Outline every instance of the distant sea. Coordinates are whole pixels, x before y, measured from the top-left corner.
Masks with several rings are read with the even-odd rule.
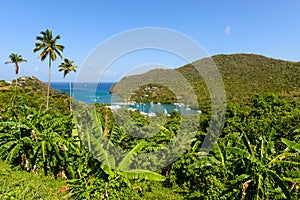
[[[102,82],[98,83],[71,83],[72,87],[72,96],[76,101],[83,102],[87,104],[100,103],[105,104],[111,107],[113,109],[121,106],[116,104],[119,102],[117,98],[110,94],[110,89],[114,82]],[[170,114],[172,110],[176,110],[185,115],[201,113],[201,111],[192,110],[184,105],[175,104],[160,104],[143,103],[137,104],[126,105],[133,109],[136,109],[142,112],[150,114],[159,111]],[[51,87],[62,93],[64,92],[70,95],[69,86],[69,82],[52,82]],[[123,106],[125,105],[120,105]]]
[[[73,89],[72,90],[72,96],[76,101],[80,101],[85,103],[87,104],[98,103],[102,103],[108,105],[110,105],[113,100],[114,102],[113,96],[109,93],[111,86],[115,83],[111,82],[102,82],[98,83],[71,83]],[[52,82],[51,85],[52,88],[57,90],[60,92],[65,92],[70,95],[69,84],[68,82]]]

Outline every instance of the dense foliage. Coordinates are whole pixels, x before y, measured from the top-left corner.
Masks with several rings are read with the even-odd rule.
[[[215,145],[213,151],[207,156],[201,158],[201,152],[195,151],[190,151],[178,161],[172,165],[172,169],[170,175],[170,185],[178,185],[191,197],[203,198],[208,199],[212,196],[222,199],[287,199],[295,199],[299,198],[299,137],[299,102],[294,102],[289,104],[273,95],[269,95],[262,97],[257,95],[253,97],[251,107],[240,106],[236,104],[229,106],[225,125],[222,136]],[[294,126],[286,129],[286,124],[298,124]],[[290,138],[285,140],[283,137]]]
[[[227,107],[225,123],[220,136],[209,153],[201,146],[213,120],[209,108],[209,93],[202,78],[190,64],[177,69],[191,84],[193,92],[188,84],[183,84],[184,79],[169,80],[165,78],[170,75],[170,70],[152,70],[146,74],[126,77],[111,89],[123,90],[118,85],[128,86],[126,81],[134,82],[135,86],[142,79],[146,80],[146,76],[158,78],[160,82],[155,84],[149,78],[148,83],[128,93],[131,99],[137,102],[155,102],[170,103],[179,102],[178,93],[182,99],[192,99],[191,95],[195,90],[201,109],[205,109],[205,114],[190,115],[186,116],[174,111],[169,115],[158,111],[155,117],[148,117],[139,112],[123,108],[113,112],[103,104],[87,105],[74,101],[72,110],[70,96],[50,89],[50,73],[48,87],[34,77],[22,77],[15,80],[14,88],[8,83],[0,80],[0,177],[0,199],[60,199],[64,198],[79,199],[233,199],[300,199],[300,141],[299,63],[278,60],[256,55],[238,54],[213,56],[213,60],[218,67],[223,77],[229,103]],[[63,57],[60,53],[64,49],[62,45],[55,45],[60,36],[52,37],[52,32],[48,30],[37,37],[36,51],[42,50],[40,56],[42,61],[49,55],[49,70],[57,55],[49,54],[47,45],[58,48],[58,56]],[[208,62],[206,58],[192,64],[198,67]],[[191,102],[190,106],[198,107]],[[261,80],[267,80],[264,85]]]
[[[298,101],[287,102],[275,95],[254,95],[248,106],[235,103],[230,103],[227,110],[227,117],[222,134],[210,154],[204,154],[200,149],[209,124],[210,115],[200,115],[196,122],[189,116],[182,116],[174,111],[169,117],[159,113],[158,116],[167,119],[161,124],[159,119],[150,119],[136,111],[129,111],[129,116],[121,114],[126,110],[120,110],[117,114],[112,112],[104,105],[97,105],[75,110],[80,113],[75,113],[76,118],[69,114],[68,101],[59,113],[54,110],[55,106],[62,103],[52,98],[53,109],[44,110],[32,102],[30,107],[25,101],[31,91],[19,90],[19,96],[7,91],[0,94],[4,96],[10,96],[11,101],[2,105],[0,128],[0,153],[3,160],[33,174],[44,174],[53,178],[68,180],[64,184],[66,191],[65,195],[71,195],[71,199],[155,199],[159,198],[172,199],[209,199],[213,198],[222,199],[299,199],[300,187],[300,175],[299,171],[300,161],[299,135],[300,131],[300,105]],[[173,151],[183,154],[173,162],[167,162],[173,156],[167,148],[159,160],[154,156],[147,157],[148,161],[143,163],[144,168],[139,168],[138,161],[144,153],[154,152],[168,145],[180,131],[189,130],[188,127],[181,126],[184,120],[188,124],[198,123],[197,129],[193,130],[194,138],[187,131],[183,139],[189,141],[187,151],[181,153],[178,145],[171,146]],[[144,138],[133,136],[133,130],[145,134],[155,130],[155,135]],[[155,168],[154,163],[168,163],[165,167],[154,172],[146,169],[151,166]],[[111,155],[111,151],[117,148],[125,150]],[[159,126],[150,126],[156,120]],[[4,195],[9,193],[6,189],[2,188]],[[58,98],[69,98],[57,94]],[[15,197],[20,194],[9,194]]]

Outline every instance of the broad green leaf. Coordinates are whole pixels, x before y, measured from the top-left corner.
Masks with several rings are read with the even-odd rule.
[[[146,170],[131,170],[129,171],[125,171],[121,172],[123,175],[129,179],[143,179],[157,181],[165,181],[166,178],[163,176],[155,172],[153,172]]]
[[[6,161],[10,163],[13,162],[16,157],[18,157],[18,156],[20,149],[21,145],[20,144],[16,144],[18,145],[15,145],[13,149],[9,151],[11,152],[8,153],[7,159],[6,157]]]
[[[243,158],[247,159],[251,161],[254,161],[254,158],[252,158],[252,155],[246,151],[236,147],[229,147],[225,148],[228,149],[226,150],[234,154],[241,156]]]
[[[274,158],[268,163],[268,167],[272,166],[273,164],[280,160],[283,160],[294,155],[293,153],[283,153],[279,155]]]
[[[42,141],[41,143],[41,147],[43,159],[43,162],[47,161],[46,160],[46,144],[47,146],[46,141]]]
[[[300,174],[299,167],[297,171],[285,171],[285,172],[289,177],[300,178]]]
[[[287,185],[279,175],[274,172],[270,170],[268,170],[268,174],[272,177],[282,190],[285,195],[287,199],[291,199],[290,193]]]
[[[32,140],[28,137],[24,137],[20,139],[22,141],[27,144],[31,144],[32,142]]]
[[[300,151],[300,144],[296,142],[288,140],[289,139],[281,138],[281,141],[285,144],[291,149],[298,151]]]
[[[135,156],[143,149],[146,144],[146,142],[144,141],[142,141],[134,147],[130,152],[128,152],[119,164],[118,168],[117,169],[121,171],[127,171],[129,168],[131,164],[134,159]]]
[[[295,178],[283,177],[284,180],[289,182],[296,183],[300,184],[300,178]]]
[[[240,183],[239,184],[242,182],[244,182],[244,180],[249,178],[251,176],[247,174],[243,174],[238,176],[233,180],[229,182],[232,184]]]
[[[240,175],[237,177],[236,178],[237,181],[242,181],[249,178],[251,176],[247,174],[243,174],[241,175]]]
[[[200,157],[197,161],[198,162],[193,164],[189,166],[187,167],[191,169],[206,167],[219,165],[221,162],[213,157],[207,156],[202,156],[204,157]]]
[[[219,141],[221,140],[217,141],[214,147],[214,151],[215,153],[217,158],[221,159],[222,165],[225,166],[225,159],[222,151],[221,150],[221,149],[219,145]]]
[[[11,148],[12,148],[12,146],[16,144],[16,141],[10,141],[6,143],[0,147],[0,155],[5,154],[3,153],[8,153],[7,150]]]
[[[111,175],[113,174],[111,167],[105,164],[103,164],[102,163],[101,168],[106,174]]]
[[[300,163],[299,162],[287,161],[277,161],[276,164],[278,167],[291,167],[300,168]]]

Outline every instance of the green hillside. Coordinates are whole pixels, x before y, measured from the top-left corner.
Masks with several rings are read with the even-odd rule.
[[[11,102],[12,97],[16,96],[20,96],[23,100],[26,105],[30,107],[38,109],[45,106],[46,100],[47,85],[35,77],[33,76],[25,76],[18,78],[18,86],[19,87],[15,88],[15,80],[10,84],[4,81],[0,81],[0,110],[4,112],[5,116],[5,109],[9,106],[7,102]],[[50,102],[51,102],[50,106],[54,114],[55,112],[62,113],[68,115],[69,113],[69,96],[65,93],[60,94],[59,92],[51,88],[50,91]],[[73,103],[76,104],[76,102]]]
[[[224,54],[212,56],[212,59],[205,58],[179,68],[175,71],[182,74],[191,85],[194,91],[197,96],[200,108],[204,108],[208,106],[210,101],[209,93],[206,85],[202,77],[195,68],[200,68],[210,62],[214,62],[222,76],[225,87],[227,100],[244,104],[248,104],[250,99],[253,94],[260,93],[258,94],[274,93],[287,100],[291,100],[300,99],[300,63],[270,58],[261,55],[249,54],[239,54],[225,55]],[[111,91],[112,93],[126,97],[125,93],[128,92],[127,88],[131,85],[146,80],[150,81],[151,79],[160,81],[164,79],[168,85],[172,85],[179,90],[186,91],[187,98],[192,93],[187,88],[183,88],[182,85],[187,85],[177,78],[165,78],[171,73],[171,69],[166,70],[156,69],[148,72],[144,74],[125,77],[114,86]],[[176,96],[167,87],[163,88],[160,84],[151,83],[150,89],[148,84],[143,85],[134,91],[130,91],[130,99],[134,101],[155,102],[159,101],[164,103],[177,102]],[[154,86],[159,88],[159,92],[152,89]]]

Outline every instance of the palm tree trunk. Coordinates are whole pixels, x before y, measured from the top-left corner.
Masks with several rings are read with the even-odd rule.
[[[51,73],[51,57],[49,54],[49,63],[48,78],[48,85],[47,92],[46,107],[46,111],[48,109],[49,103],[50,88]]]
[[[15,86],[15,91],[16,93],[16,89],[18,82],[17,84],[18,74],[18,66],[16,63],[15,68],[16,79]]]
[[[16,74],[16,78],[15,87],[15,91],[16,93],[17,84],[18,74]]]
[[[70,93],[69,96],[70,94],[70,111],[72,114],[72,90],[70,78],[70,73],[68,73],[69,89]]]

